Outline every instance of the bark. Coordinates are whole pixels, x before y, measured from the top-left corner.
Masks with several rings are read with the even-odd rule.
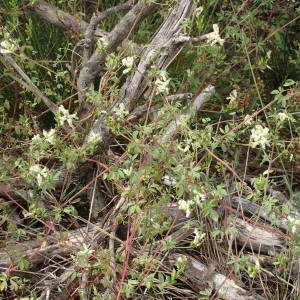
[[[201,291],[208,290],[213,294],[223,299],[234,300],[245,300],[264,299],[258,295],[250,293],[243,288],[238,285],[235,281],[219,273],[215,272],[213,267],[209,267],[203,264],[198,260],[188,255],[183,255],[176,253],[168,256],[166,262],[171,266],[175,265],[178,260],[183,257],[187,260],[183,276],[186,278],[195,291]],[[214,289],[216,291],[214,294]]]
[[[274,215],[270,215],[267,211],[267,210],[257,204],[250,201],[244,198],[240,197],[233,197],[230,201],[232,206],[236,208],[239,208],[243,213],[247,214],[254,215],[271,223],[272,223],[277,226],[281,229],[285,231],[289,230],[288,229],[288,219],[284,217],[280,218],[279,218]],[[299,215],[296,210],[292,210],[290,214],[295,219],[299,218]]]
[[[281,235],[275,232],[271,232],[266,229],[264,225],[258,222],[256,225],[251,224],[244,220],[238,218],[233,220],[231,224],[232,226],[236,226],[237,230],[237,233],[235,237],[236,241],[239,246],[244,247],[256,253],[261,254],[267,254],[271,256],[275,256],[277,254],[282,250],[284,250],[284,240]]]
[[[161,26],[150,42],[148,46],[143,49],[139,56],[141,57],[137,66],[137,70],[132,75],[128,77],[120,92],[119,97],[113,105],[113,107],[117,106],[121,103],[125,104],[130,112],[136,104],[136,100],[140,98],[145,91],[149,80],[153,80],[149,77],[148,72],[152,67],[156,70],[166,69],[171,62],[179,53],[186,43],[186,39],[183,43],[179,38],[183,34],[182,30],[183,20],[190,17],[195,7],[194,2],[190,0],[180,0],[170,12]]]
[[[80,71],[77,83],[77,86],[81,100],[84,101],[85,92],[99,73],[103,70],[104,63],[106,58],[108,54],[116,50],[117,46],[119,46],[125,38],[127,38],[130,34],[144,17],[148,15],[158,4],[147,4],[142,2],[138,2],[120,21],[108,35],[105,39],[106,43],[106,50],[102,52],[96,49],[90,58],[83,66]]]
[[[28,8],[39,17],[52,24],[62,28],[80,36],[84,34],[89,24],[87,22],[78,19],[72,15],[59,9],[54,6],[43,0],[37,0],[33,5],[29,5]],[[107,35],[106,31],[100,29],[96,29],[95,36],[102,37]]]
[[[94,239],[95,234],[99,233],[102,238],[109,236],[110,226],[108,221],[102,228],[100,223],[92,224],[83,228],[67,232],[57,232],[52,234],[47,238],[42,241],[31,241],[22,243],[8,247],[9,251],[0,250],[0,268],[8,268],[10,264],[15,264],[14,258],[16,253],[25,256],[34,265],[41,262],[46,258],[50,258],[56,255],[67,256],[81,247],[83,243],[87,244]],[[256,227],[241,219],[237,218],[230,224],[237,227],[237,233],[235,237],[237,244],[259,254],[267,254],[273,256],[281,250],[285,250],[284,241],[281,236],[263,229],[263,225],[258,223]],[[193,233],[193,228],[182,227],[189,219],[184,216],[184,211],[178,209],[178,206],[174,204],[165,206],[164,211],[165,216],[176,218],[173,230],[173,238],[178,244],[184,240]],[[119,239],[118,241],[122,243]]]

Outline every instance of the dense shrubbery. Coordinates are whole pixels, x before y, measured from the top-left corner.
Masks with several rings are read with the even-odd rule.
[[[197,290],[186,278],[184,255],[193,257],[208,265],[214,265],[215,271],[244,283],[247,291],[255,291],[265,299],[297,299],[297,265],[289,262],[299,260],[299,214],[295,213],[300,206],[299,89],[300,56],[299,27],[299,10],[293,1],[198,1],[191,17],[184,20],[182,34],[196,38],[185,44],[163,69],[153,63],[147,74],[146,86],[133,105],[128,99],[121,103],[116,102],[129,78],[140,71],[142,52],[153,47],[149,42],[177,1],[164,1],[140,23],[126,40],[111,52],[110,41],[103,37],[96,41],[93,50],[106,56],[102,69],[85,91],[83,103],[78,86],[78,75],[87,61],[83,34],[75,26],[64,30],[42,19],[31,7],[40,1],[4,1],[0,6],[1,37],[0,52],[1,83],[0,96],[2,158],[0,165],[0,199],[2,248],[11,255],[10,244],[35,239],[42,241],[40,248],[47,247],[49,234],[66,232],[94,222],[103,231],[109,231],[103,240],[88,240],[65,258],[56,255],[57,266],[45,261],[38,278],[46,280],[50,271],[61,280],[61,290],[67,288],[70,298],[95,299],[128,297],[134,299],[174,299],[181,297],[204,299],[217,297],[218,288],[209,286]],[[267,213],[272,223],[260,225],[284,237],[282,249],[270,255],[271,266],[266,267],[259,255],[234,242],[239,226],[232,220],[245,214],[232,208],[229,198],[236,196],[243,197]],[[0,276],[0,298],[36,299],[47,288],[24,272],[30,268],[32,256],[20,255]],[[67,1],[51,1],[63,11],[89,22],[95,9],[106,10],[120,1]],[[171,202],[184,212],[184,228],[192,231],[182,241],[173,236],[175,222],[166,211]],[[102,20],[98,27],[110,32],[130,8]],[[193,101],[211,86],[210,98],[199,109],[193,106]],[[103,128],[100,135],[94,126],[96,120],[104,120],[110,135]],[[183,255],[172,268],[167,257],[175,252]],[[37,90],[52,101],[47,109]],[[169,96],[188,92],[194,95],[173,99]],[[26,80],[11,62],[15,63],[28,76]],[[52,281],[51,294],[60,293]],[[105,228],[108,215],[113,225]],[[285,222],[285,230],[280,231],[280,222]],[[252,222],[258,222],[257,210]],[[12,271],[21,270],[17,277]]]

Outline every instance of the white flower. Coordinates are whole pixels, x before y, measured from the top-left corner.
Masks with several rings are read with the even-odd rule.
[[[48,130],[50,131],[43,130],[43,136],[44,136],[46,141],[53,145],[55,144],[55,133],[56,133],[55,129],[51,128],[53,129]]]
[[[206,200],[206,195],[202,193],[198,192],[196,192],[195,195],[195,201],[198,205],[202,202]]]
[[[90,144],[95,144],[101,141],[102,139],[101,135],[97,133],[92,130],[88,136],[87,139],[87,143]]]
[[[44,181],[47,177],[49,173],[49,169],[47,167],[43,167],[37,163],[29,168],[29,172],[36,178],[38,186],[40,186],[42,185]]]
[[[182,200],[179,200],[178,204],[180,205],[178,206],[180,210],[184,210],[186,213],[186,217],[189,218],[191,214],[192,210],[192,206],[194,205],[194,201],[190,200],[187,200],[187,201],[180,199]]]
[[[205,236],[206,234],[197,229],[195,229],[194,232],[195,236],[193,242],[191,243],[197,246],[199,246],[201,242]]]
[[[245,125],[251,125],[253,120],[251,116],[247,114],[245,117],[244,122]]]
[[[190,150],[190,147],[191,145],[187,143],[187,145],[186,143],[184,148],[180,143],[179,145],[178,143],[177,148],[181,151],[185,153]]]
[[[174,121],[176,122],[176,126],[187,126],[189,119],[189,115],[187,114],[182,114]]]
[[[12,42],[12,40],[8,39],[5,40],[0,43],[0,53],[3,54],[8,54],[13,53],[16,49],[15,43]]]
[[[73,120],[78,119],[78,118],[75,112],[75,114],[70,114],[68,110],[63,107],[65,106],[61,105],[60,104],[58,111],[58,119],[60,124],[63,125],[65,121],[69,124],[69,126],[73,128],[74,127],[73,122]]]
[[[37,134],[33,136],[31,140],[32,140],[32,142],[37,144],[42,141],[42,139],[40,135],[38,134]]]
[[[32,166],[29,168],[30,173],[32,173],[32,175],[35,175],[41,171],[41,166],[38,164],[36,164]]]
[[[232,109],[237,108],[238,103],[237,102],[237,90],[235,89],[233,90],[232,90],[229,96],[225,98],[228,100],[230,100],[228,106],[228,107]]]
[[[166,71],[160,71],[158,75],[158,77],[155,82],[156,87],[157,89],[157,93],[163,93],[168,94],[169,92],[169,87],[170,79],[169,79]]]
[[[199,6],[199,7],[195,9],[195,13],[196,17],[199,17],[202,13],[204,9],[204,7],[203,6]]]
[[[177,183],[176,179],[173,178],[167,175],[164,175],[162,179],[163,184],[164,184],[168,186],[172,186],[177,184]]]
[[[280,111],[277,115],[279,121],[282,123],[287,119],[289,119],[289,118],[288,114],[281,112]]]
[[[134,64],[134,60],[135,58],[134,56],[131,56],[127,57],[123,59],[122,60],[121,62],[123,63],[121,64],[127,68],[123,71],[123,74],[125,74],[131,71],[132,68]]]
[[[128,109],[127,111],[124,104],[122,102],[118,107],[114,108],[113,111],[118,117],[122,119],[123,118],[129,114],[129,113]]]
[[[265,149],[266,145],[269,146],[270,142],[269,141],[269,128],[261,126],[262,125],[255,125],[255,127],[251,130],[250,143],[249,143],[252,148],[254,148],[261,145],[262,149]]]
[[[131,165],[130,168],[123,169],[124,174],[128,177],[132,174],[133,170],[133,168]]]
[[[106,37],[101,37],[103,38],[99,38],[96,44],[97,44],[97,47],[100,52],[104,52],[106,50],[108,46],[108,42]]]
[[[219,32],[219,28],[218,24],[213,24],[213,32],[209,33],[206,35],[208,43],[213,46],[213,45],[218,44],[221,46],[223,45],[225,40],[220,37]]]
[[[178,256],[180,257],[177,257],[177,263],[183,263],[183,261],[184,261],[182,256]]]
[[[297,230],[298,231],[300,228],[300,218],[297,218],[297,219],[293,217],[289,216],[287,217],[290,228],[292,233],[295,234]]]
[[[183,255],[181,255],[177,257],[177,261],[176,263],[177,267],[185,267],[185,266],[187,262],[187,257]]]
[[[266,169],[263,173],[263,175],[268,175],[274,172],[273,171],[272,169]]]

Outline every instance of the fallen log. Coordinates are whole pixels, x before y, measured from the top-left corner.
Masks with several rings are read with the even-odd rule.
[[[289,230],[288,229],[288,219],[283,217],[279,219],[278,217],[269,214],[266,209],[257,204],[250,201],[244,198],[240,197],[232,197],[230,200],[231,205],[236,208],[240,209],[244,214],[247,214],[254,215],[269,222],[270,223],[272,223],[277,226],[281,229],[285,231]],[[299,215],[296,210],[292,210],[290,214],[293,218],[299,218]]]
[[[86,227],[70,231],[56,232],[41,240],[28,241],[17,244],[12,242],[4,249],[0,249],[0,269],[4,270],[10,266],[16,264],[16,255],[21,256],[30,261],[32,266],[51,258],[56,255],[67,256],[81,248],[83,244],[89,245],[90,241],[94,240],[95,235],[98,234],[103,238],[110,235],[110,227],[109,223],[102,228],[100,223],[90,224]],[[239,246],[244,247],[257,253],[264,254],[273,255],[285,249],[284,245],[284,241],[282,237],[276,233],[267,231],[262,224],[257,223],[257,225],[250,224],[244,220],[237,218],[232,221],[232,225],[237,227],[237,232],[234,238]],[[182,226],[188,219],[184,216],[184,212],[178,208],[176,204],[165,205],[164,212],[166,217],[178,218],[174,225],[174,238],[178,244],[193,233],[193,228],[185,228]],[[120,239],[114,237],[118,242],[123,243]]]
[[[260,296],[256,294],[252,294],[247,291],[241,287],[234,281],[223,275],[214,271],[213,269],[206,266],[197,260],[192,257],[188,255],[184,255],[176,253],[175,254],[171,254],[167,257],[166,261],[169,265],[174,266],[180,260],[186,260],[185,269],[183,275],[196,291],[209,290],[212,294],[210,295],[218,296],[218,298],[232,300],[244,300],[265,299]]]

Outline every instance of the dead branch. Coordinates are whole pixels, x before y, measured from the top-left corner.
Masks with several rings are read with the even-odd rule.
[[[77,84],[77,86],[79,93],[79,99],[83,101],[85,97],[85,93],[87,89],[98,74],[102,71],[107,55],[112,52],[116,50],[117,46],[121,44],[123,40],[129,36],[129,35],[144,17],[148,15],[158,4],[147,4],[143,2],[138,2],[120,21],[109,34],[105,38],[105,51],[101,52],[97,49],[94,52],[88,61],[84,64],[79,73]]]
[[[142,50],[136,72],[129,76],[120,91],[118,99],[113,104],[111,108],[117,106],[122,102],[130,112],[135,105],[136,99],[139,99],[146,90],[148,81],[153,79],[149,78],[148,72],[153,66],[155,70],[166,69],[168,66],[183,48],[186,43],[178,43],[175,37],[180,35],[182,32],[182,22],[192,14],[194,6],[193,1],[187,0],[179,0],[177,3],[169,13],[165,20],[147,47]]]
[[[256,253],[261,254],[267,254],[273,256],[277,254],[284,249],[284,241],[282,237],[274,232],[270,232],[265,229],[263,224],[257,222],[257,225],[251,224],[241,219],[237,218],[232,221],[232,226],[236,226],[237,230],[237,233],[235,238],[238,245],[242,247],[246,247],[248,249]]]
[[[256,294],[252,294],[247,291],[241,287],[236,282],[225,276],[219,273],[215,272],[213,267],[208,267],[203,264],[199,261],[188,255],[183,255],[176,253],[168,255],[166,261],[169,265],[173,266],[181,259],[187,259],[183,276],[190,282],[192,287],[197,291],[202,290],[210,290],[212,293],[214,289],[222,299],[235,300],[246,299],[244,300],[264,299]]]
[[[281,229],[285,231],[289,230],[288,229],[288,219],[283,217],[279,219],[275,216],[268,213],[267,210],[257,204],[250,201],[244,198],[240,197],[232,197],[230,200],[232,206],[241,210],[243,213],[248,214],[254,215],[276,225]],[[299,218],[299,214],[294,210],[295,211],[292,211],[290,215],[294,218]]]
[[[83,35],[86,30],[88,26],[88,23],[82,20],[78,20],[77,18],[70,14],[59,9],[54,6],[43,0],[37,0],[33,5],[29,5],[28,8],[34,13],[46,21],[57,26],[74,33],[75,34],[79,34]],[[100,29],[96,29],[95,36],[100,37],[106,36],[107,32]]]
[[[184,44],[177,44],[173,36],[179,35],[182,29],[182,21],[191,15],[194,7],[193,1],[189,0],[180,0],[171,11],[158,31],[154,36],[148,47],[142,50],[141,57],[136,71],[128,77],[121,89],[117,100],[106,110],[109,112],[122,103],[130,111],[134,108],[136,100],[140,98],[147,87],[147,82],[149,79],[148,72],[153,65],[159,70],[166,68],[182,48]],[[87,83],[92,80],[93,76],[89,67],[93,68],[93,65],[96,64],[97,72],[100,71],[101,65],[105,57],[106,53],[94,53],[86,65],[81,72],[81,79]],[[112,48],[115,39],[121,42],[122,38],[117,39],[114,35],[118,33],[122,26],[127,26],[128,22],[132,25],[132,13],[144,9],[143,14],[154,8],[146,6],[142,4],[137,8],[138,3],[121,21],[110,34],[113,40],[109,44],[108,49]],[[109,131],[105,123],[105,118],[101,117],[95,121],[90,132],[98,134],[102,139],[102,144],[106,144],[109,137]],[[81,90],[87,87],[83,82],[79,85]],[[127,37],[122,32],[122,37]],[[130,20],[126,21],[125,17]]]
[[[19,66],[12,57],[8,54],[1,54],[0,57],[1,62],[5,65],[5,63],[8,63],[15,71],[21,78],[21,79],[18,78],[12,75],[11,76],[14,80],[18,81],[20,84],[24,86],[30,90],[38,97],[42,99],[45,104],[50,110],[54,115],[57,110],[58,110],[58,106],[50,100],[47,96],[42,93],[39,89]]]
[[[83,64],[86,62],[92,52],[94,43],[95,34],[97,29],[97,25],[104,19],[108,17],[109,15],[122,11],[131,9],[134,1],[130,0],[128,0],[126,3],[120,4],[114,7],[112,7],[103,12],[99,12],[99,13],[93,15],[85,32],[85,45],[83,59]]]
[[[189,119],[190,119],[194,112],[198,111],[209,98],[215,93],[215,87],[210,85],[201,92],[194,100],[192,108],[188,108],[186,113],[179,115],[175,120],[170,123],[166,129],[165,134],[161,139],[160,142],[162,144],[167,143],[172,137],[175,133],[179,131],[183,124]]]

